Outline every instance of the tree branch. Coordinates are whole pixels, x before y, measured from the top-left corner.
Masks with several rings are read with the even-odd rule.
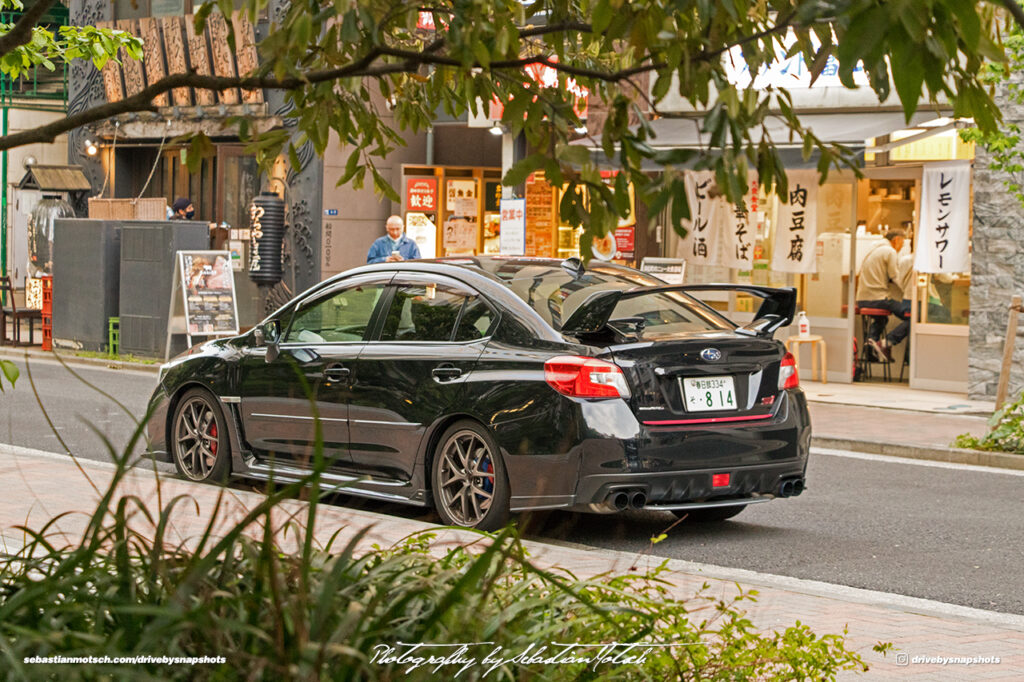
[[[1001,0],[1001,3],[1013,17],[1020,28],[1024,29],[1024,9],[1018,4],[1017,0]]]
[[[378,77],[389,74],[416,72],[419,63],[409,62],[371,66],[381,53],[374,49],[361,59],[343,67],[308,73],[303,78],[293,77],[279,79],[267,76],[225,77],[198,74],[193,71],[166,76],[133,95],[118,101],[106,103],[36,128],[9,135],[0,139],[0,151],[38,142],[53,142],[57,136],[79,127],[121,114],[144,111],[158,111],[151,101],[158,95],[180,87],[188,87],[217,91],[222,91],[231,88],[293,90],[312,84],[349,77]]]
[[[34,27],[56,2],[56,0],[38,0],[27,8],[10,31],[0,37],[0,56],[5,55],[18,47],[27,43],[31,40]]]

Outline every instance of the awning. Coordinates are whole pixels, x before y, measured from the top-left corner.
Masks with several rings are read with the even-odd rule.
[[[866,139],[878,137],[937,118],[939,114],[932,112],[919,112],[914,114],[908,124],[902,111],[860,113],[826,113],[800,114],[799,119],[803,125],[824,141],[862,148]],[[650,122],[657,136],[651,143],[658,148],[675,148],[700,147],[708,143],[709,135],[699,131],[702,121],[698,119],[664,118]],[[767,134],[777,146],[802,146],[802,139],[790,140],[790,131],[780,117],[770,117],[766,122]],[[759,141],[763,135],[759,128],[754,135],[755,141]]]
[[[91,185],[80,166],[74,165],[45,165],[33,164],[27,168],[26,174],[17,185],[19,189],[31,189],[45,191],[76,191],[91,190]]]

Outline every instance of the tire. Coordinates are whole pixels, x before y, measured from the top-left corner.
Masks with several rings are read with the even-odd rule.
[[[180,475],[191,481],[224,483],[231,473],[231,453],[226,421],[215,397],[204,389],[194,388],[184,393],[177,404],[169,433],[169,447],[175,467]]]
[[[487,531],[497,531],[508,523],[510,491],[506,472],[496,443],[488,431],[477,423],[469,420],[462,420],[449,427],[443,434],[434,453],[431,468],[432,495],[435,507],[444,524],[469,527]],[[476,476],[467,476],[467,469],[477,472]]]
[[[721,522],[734,517],[743,511],[747,505],[732,505],[734,506],[713,507],[709,508],[685,510],[673,510],[673,513],[679,518],[685,518],[684,523],[712,523]]]

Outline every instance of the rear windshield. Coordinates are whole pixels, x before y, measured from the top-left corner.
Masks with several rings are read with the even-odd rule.
[[[560,330],[563,322],[591,292],[604,289],[630,290],[640,286],[664,286],[664,282],[639,271],[617,266],[597,264],[589,265],[583,275],[577,278],[559,266],[552,267],[550,263],[534,264],[521,262],[507,263],[493,272],[518,296],[525,301],[556,330]],[[643,338],[655,338],[683,333],[735,329],[733,324],[707,307],[682,293],[669,292],[636,297],[619,302],[610,319],[639,318],[644,319]],[[627,328],[633,329],[633,324],[624,322]]]

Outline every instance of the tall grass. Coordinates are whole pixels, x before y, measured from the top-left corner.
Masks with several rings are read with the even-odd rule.
[[[514,527],[460,546],[440,546],[432,533],[418,533],[392,546],[364,550],[365,528],[343,546],[318,547],[313,539],[324,459],[318,453],[312,474],[301,482],[270,489],[264,500],[228,531],[213,531],[225,505],[222,494],[203,533],[185,542],[172,543],[172,513],[178,505],[199,504],[187,494],[155,502],[117,492],[132,463],[130,454],[144,432],[141,423],[120,453],[106,443],[117,468],[78,543],[57,542],[54,519],[39,529],[22,528],[26,545],[16,554],[0,557],[0,679],[138,680],[143,679],[236,680],[432,680],[436,679],[541,680],[599,679],[664,680],[833,679],[840,670],[867,670],[860,656],[847,648],[841,635],[817,635],[800,623],[776,632],[760,632],[742,611],[755,594],[742,592],[730,601],[699,594],[685,601],[674,598],[664,565],[650,571],[581,578],[564,569],[545,570],[532,562]],[[508,660],[493,665],[481,662],[528,652],[551,658],[566,644],[613,644],[622,655],[643,656],[643,662],[561,663]],[[225,663],[180,664],[99,662],[71,665],[25,663],[28,657],[57,655],[69,657],[224,657]],[[290,552],[274,527],[281,502],[306,495],[304,515],[288,524]],[[461,658],[478,660],[477,665],[417,663],[414,657],[457,654],[455,647],[411,650],[402,644],[447,645],[469,643]],[[579,658],[593,657],[599,649],[580,647],[569,653]]]

